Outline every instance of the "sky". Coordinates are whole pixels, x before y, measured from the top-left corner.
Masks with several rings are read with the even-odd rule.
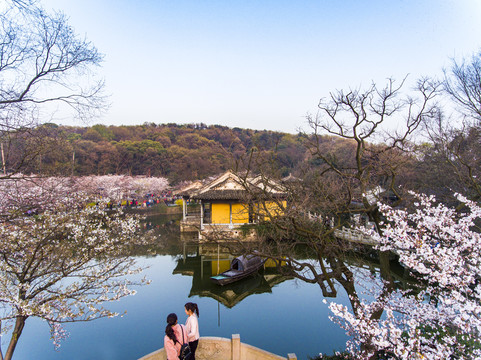
[[[105,114],[92,122],[108,125],[133,125],[146,123],[200,123],[295,133],[306,125],[306,113],[315,114],[320,99],[328,97],[330,92],[340,89],[358,88],[365,89],[373,82],[381,86],[389,78],[401,80],[408,74],[407,89],[421,76],[441,77],[443,68],[449,68],[452,59],[468,58],[481,50],[481,0],[384,0],[380,1],[332,0],[135,0],[40,0],[45,8],[63,11],[77,33],[88,38],[106,57],[99,72],[105,79],[111,105]],[[75,125],[64,119],[63,125]]]

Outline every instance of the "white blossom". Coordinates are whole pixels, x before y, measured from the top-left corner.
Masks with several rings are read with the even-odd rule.
[[[2,330],[9,329],[8,322],[24,322],[30,317],[38,317],[49,322],[55,347],[67,335],[60,325],[65,322],[84,321],[119,315],[104,307],[104,303],[135,294],[132,286],[147,283],[145,279],[133,282],[129,275],[138,273],[142,270],[129,255],[132,245],[142,245],[144,240],[139,235],[139,218],[124,214],[120,211],[105,211],[110,198],[94,196],[90,187],[82,185],[86,179],[64,178],[45,178],[25,177],[21,179],[0,180],[0,294]],[[108,183],[104,182],[105,195],[111,191],[105,188]],[[15,342],[21,333],[17,332]]]
[[[460,213],[441,204],[436,204],[433,196],[412,194],[418,198],[415,203],[416,211],[408,212],[380,204],[380,209],[387,219],[382,236],[370,232],[380,243],[379,249],[384,251],[389,250],[398,254],[400,263],[411,270],[413,276],[418,278],[425,287],[416,295],[397,290],[387,291],[375,301],[370,303],[362,302],[352,311],[346,307],[335,303],[328,305],[335,316],[331,319],[340,324],[352,338],[346,347],[355,358],[368,359],[376,352],[381,352],[400,359],[441,359],[458,358],[471,359],[480,358],[481,306],[481,291],[479,282],[481,273],[481,234],[474,230],[475,220],[481,219],[481,208],[474,203],[459,195],[458,200],[466,205],[465,211]],[[380,306],[385,310],[382,319],[373,315],[373,310]]]

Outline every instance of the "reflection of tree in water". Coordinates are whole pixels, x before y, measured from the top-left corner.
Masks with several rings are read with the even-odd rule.
[[[278,266],[267,267],[255,275],[226,286],[220,286],[213,283],[209,278],[227,269],[232,259],[246,249],[246,245],[240,248],[237,243],[223,243],[221,248],[216,244],[196,246],[189,246],[190,249],[182,251],[186,255],[178,258],[176,267],[172,273],[192,276],[192,286],[189,296],[203,296],[212,298],[231,308],[250,295],[268,292],[277,284],[290,279],[297,278],[310,283],[317,283],[320,287],[324,297],[337,297],[339,284],[349,296],[354,310],[361,300],[356,287],[362,286],[370,288],[376,283],[382,286],[384,278],[388,278],[394,288],[401,288],[405,289],[414,286],[410,278],[405,274],[405,270],[397,262],[385,257],[385,262],[372,252],[365,252],[362,256],[355,252],[344,252],[334,256],[316,258],[316,254],[304,246],[298,246],[295,254],[277,254]],[[256,252],[262,255],[261,244],[249,244],[254,247]],[[322,262],[323,266],[315,265]]]
[[[367,297],[374,298],[370,319],[374,321],[380,319],[384,310],[384,305],[393,291],[397,289],[409,290],[414,289],[418,286],[392,255],[374,250],[371,248],[359,245],[355,247],[347,242],[332,236],[329,229],[318,223],[316,225],[302,224],[303,218],[296,217],[298,227],[293,231],[292,227],[288,228],[285,223],[274,223],[267,226],[274,230],[275,237],[267,236],[259,242],[249,242],[237,241],[227,245],[233,254],[250,254],[255,253],[261,256],[269,258],[277,263],[276,271],[283,276],[296,278],[308,283],[317,284],[320,288],[324,297],[335,298],[338,294],[341,287],[348,296],[351,307],[356,317],[364,314],[362,300]],[[369,351],[370,344],[368,339],[362,346],[363,350]],[[284,234],[279,234],[278,229],[290,229]]]
[[[141,222],[141,226],[144,232],[143,236],[148,239],[148,245],[134,248],[134,255],[150,256],[161,255],[177,255],[181,253],[182,249],[179,239],[180,239],[179,224],[180,219],[179,215],[155,215],[145,217]]]
[[[271,292],[275,285],[289,279],[296,278],[309,283],[318,284],[324,297],[336,298],[341,287],[348,296],[355,315],[366,290],[369,296],[375,296],[377,309],[372,313],[372,319],[379,319],[383,313],[383,302],[393,290],[398,288],[409,289],[416,286],[397,262],[386,254],[362,247],[353,248],[341,240],[315,241],[293,242],[268,240],[261,243],[243,243],[238,241],[206,244],[183,247],[179,232],[178,217],[157,216],[145,219],[144,226],[152,240],[149,246],[140,250],[138,254],[146,255],[163,254],[177,256],[177,264],[173,273],[192,277],[192,285],[189,296],[211,297],[230,309],[244,299],[251,295]],[[264,269],[257,275],[223,287],[211,283],[210,276],[226,270],[232,259],[237,255],[254,252],[278,261],[279,266]]]
[[[175,274],[180,274],[188,276],[192,276],[192,286],[188,297],[194,296],[209,297],[218,301],[230,309],[247,297],[254,294],[270,293],[275,285],[293,277],[291,277],[280,272],[275,268],[269,268],[261,269],[258,273],[234,283],[222,286],[213,283],[209,277],[216,275],[227,268],[234,256],[224,250],[217,252],[217,246],[210,247],[204,245],[199,247],[195,245],[196,255],[181,257],[177,260],[177,265],[173,272]]]

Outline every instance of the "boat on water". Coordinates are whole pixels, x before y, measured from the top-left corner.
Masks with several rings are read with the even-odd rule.
[[[245,278],[256,273],[264,264],[267,260],[253,254],[248,255],[243,255],[233,259],[231,264],[230,269],[215,276],[211,276],[211,280],[218,285],[224,285],[232,283]]]

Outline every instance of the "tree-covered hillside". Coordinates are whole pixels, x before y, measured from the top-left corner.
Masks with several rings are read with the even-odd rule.
[[[302,135],[298,135],[269,131],[262,131],[213,125],[197,124],[182,125],[172,124],[156,124],[150,123],[136,126],[112,126],[96,125],[89,127],[70,127],[48,124],[33,130],[42,136],[34,136],[43,142],[43,155],[34,161],[28,162],[29,145],[25,138],[19,137],[9,145],[7,167],[14,168],[23,162],[23,166],[28,163],[27,171],[37,173],[54,173],[61,169],[64,174],[85,175],[121,174],[136,175],[164,176],[174,183],[179,181],[203,178],[236,167],[236,161],[254,149],[257,154],[269,156],[275,153],[277,163],[282,174],[288,175],[304,157],[305,149],[302,143]]]

